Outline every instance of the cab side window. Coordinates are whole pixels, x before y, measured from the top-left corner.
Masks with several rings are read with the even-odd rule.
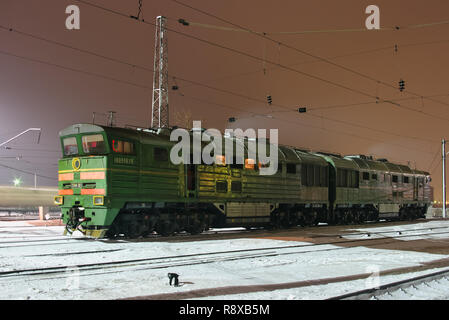
[[[112,148],[115,153],[125,154],[130,155],[135,154],[135,150],[134,143],[128,141],[124,141],[115,139],[113,140],[112,141]]]

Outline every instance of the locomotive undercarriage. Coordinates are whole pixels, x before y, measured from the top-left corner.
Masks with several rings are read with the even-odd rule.
[[[334,209],[330,219],[329,220],[331,224],[347,224],[362,223],[370,221],[377,221],[379,216],[378,210],[371,205],[367,205],[363,206],[362,205],[344,206],[339,206],[337,205]]]
[[[148,203],[141,208],[127,204],[119,213],[106,233],[106,237],[113,238],[120,236],[124,236],[128,238],[135,238],[155,233],[166,236],[181,232],[187,232],[191,234],[197,234],[209,229],[211,226],[220,226],[224,219],[218,211],[214,209],[212,205],[208,204],[195,204],[191,205],[183,203],[169,203],[161,205],[156,203]]]
[[[106,234],[108,238],[123,236],[130,238],[144,237],[152,233],[168,236],[181,232],[186,232],[192,234],[198,234],[212,227],[225,227],[225,215],[214,209],[213,205],[185,207],[183,203],[184,208],[180,210],[179,206],[174,205],[165,208],[139,209],[122,209]],[[270,222],[265,227],[278,229],[294,227],[299,225],[303,227],[316,225],[320,222],[331,224],[356,224],[379,220],[379,212],[374,206],[370,205],[365,206],[337,207],[330,214],[325,206],[306,207],[305,205],[280,205],[278,209],[272,212],[270,216]],[[411,206],[403,206],[395,217],[390,217],[386,220],[412,220],[423,217],[426,208]]]
[[[167,206],[157,208],[156,204],[152,203],[143,208],[138,208],[126,207],[121,210],[106,233],[106,237],[113,238],[120,236],[124,236],[128,238],[135,238],[155,233],[166,236],[181,232],[187,232],[191,234],[198,234],[212,227],[224,227],[229,226],[226,220],[226,215],[211,204],[202,204],[188,205],[181,203],[167,204]],[[280,206],[269,215],[267,223],[257,224],[260,226],[277,229],[298,226],[313,226],[326,221],[327,213],[327,209],[325,205],[317,205],[313,206],[285,204]],[[256,225],[246,223],[240,226],[249,228]]]
[[[305,226],[312,226],[316,225],[320,222],[324,222],[327,221],[327,208],[325,204],[316,204],[312,205],[302,204],[280,204],[278,210],[272,213],[271,218],[271,226],[277,228],[285,228],[292,227],[300,225],[304,227]]]
[[[411,205],[407,206],[402,206],[399,212],[398,219],[402,221],[409,220],[409,221],[414,220],[420,218],[424,218],[426,213],[426,207],[420,207],[416,205]]]
[[[227,227],[226,215],[211,203],[194,204],[176,203],[159,204],[149,203],[144,206],[137,207],[128,204],[121,210],[104,236],[108,238],[115,238],[121,236],[128,238],[144,237],[153,233],[165,236],[173,235],[174,233],[185,232],[192,234],[198,234],[212,227]],[[426,207],[420,207],[415,204],[403,205],[399,208],[399,212],[392,212],[388,214],[379,214],[379,210],[374,205],[336,206],[329,212],[326,204],[276,204],[276,209],[271,212],[266,223],[259,225],[274,229],[288,228],[298,226],[314,226],[321,222],[333,225],[355,224],[382,219],[391,220],[414,220],[425,216]],[[89,222],[90,218],[84,216],[84,207],[74,206],[69,211],[69,218],[65,229],[71,234],[74,230],[79,230],[88,235],[91,228],[96,230],[99,226],[83,227]],[[242,224],[241,226],[249,228],[256,225]]]
[[[359,206],[336,207],[334,210],[333,219],[328,220],[330,224],[347,224],[362,223],[370,221],[377,221],[381,219],[384,219],[388,221],[409,221],[425,217],[426,210],[426,206],[419,206],[416,204],[408,204],[406,205],[399,206],[399,210],[394,212],[380,213],[376,207],[372,205]]]

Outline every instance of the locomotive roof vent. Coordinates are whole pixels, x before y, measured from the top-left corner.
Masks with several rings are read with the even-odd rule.
[[[352,158],[357,158],[365,160],[373,160],[373,157],[372,156],[360,155],[349,155],[345,157]]]
[[[143,128],[137,127],[136,130],[139,131],[153,133],[157,133],[157,130],[152,128]]]
[[[204,128],[193,127],[190,131],[191,132],[203,132],[207,130]]]
[[[339,158],[343,158],[342,157],[340,154],[328,152],[323,151],[319,151],[315,153],[324,155],[328,156],[331,156]]]

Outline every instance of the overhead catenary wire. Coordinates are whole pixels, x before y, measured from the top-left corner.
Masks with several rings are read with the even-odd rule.
[[[118,14],[124,17],[128,17],[128,16],[119,12],[115,11],[102,7],[96,5],[85,1],[79,0],[75,0],[84,3],[109,12],[116,14]],[[409,110],[417,112],[433,117],[437,117],[438,116],[425,112],[411,108],[407,108],[407,107],[396,104],[397,106],[408,109]],[[24,35],[32,36],[32,35],[16,30],[11,29],[13,28],[7,28],[3,26],[0,26],[0,28],[11,31],[16,31],[14,32],[20,33]],[[64,45],[67,47],[82,52],[86,52],[86,50],[79,49],[68,45]],[[444,104],[443,102],[436,100],[431,100],[435,102]],[[424,98],[430,99],[431,96],[423,96],[426,97]],[[104,58],[106,57],[97,54],[97,56]],[[40,39],[47,41],[51,42],[51,40],[45,39]],[[111,80],[113,80],[118,81],[115,79],[111,79],[113,78],[107,77]],[[281,44],[277,41],[273,40],[279,45]],[[135,65],[131,64],[129,64],[130,66],[135,67]],[[112,58],[106,58],[110,60],[115,60]],[[308,110],[312,110],[316,108],[311,108]],[[448,121],[449,121],[449,119],[442,118],[444,119]],[[34,36],[34,37],[39,38],[38,36]],[[181,3],[177,1],[176,1],[174,2]],[[155,25],[151,23],[150,23],[148,24]],[[426,42],[429,43],[434,43],[432,42]],[[149,22],[141,21],[147,23]],[[149,69],[146,70],[150,71]],[[172,31],[174,30],[169,30]],[[77,71],[80,72],[82,71]]]
[[[349,91],[372,98],[374,101],[378,97],[363,91],[346,86],[336,82],[325,79],[324,78],[289,67],[270,60],[264,60],[268,63],[289,71],[297,73],[302,75]],[[248,53],[223,45],[185,33],[166,27],[166,30],[200,42],[226,50],[246,57],[258,61],[263,61],[263,59]],[[441,121],[441,120],[449,122],[449,119],[444,117],[412,108],[405,105],[396,103],[392,100],[386,102],[395,105],[400,108],[436,119]],[[130,18],[130,17],[123,13],[97,5],[84,0],[74,0],[79,2],[123,17]],[[343,66],[330,62],[330,63],[340,67],[348,69],[347,71],[358,73],[357,71],[353,71]],[[138,21],[141,23],[147,24],[155,27],[155,24],[147,21]],[[311,56],[315,56],[311,54],[295,48],[293,49],[308,55]],[[279,41],[266,37],[271,41],[278,43]],[[316,57],[319,59],[325,60],[324,58]],[[380,81],[375,79],[370,79],[373,81]],[[434,102],[443,103],[439,101],[434,100]],[[212,16],[221,19],[221,18],[211,15]],[[200,10],[198,11],[202,12],[204,11]],[[208,13],[204,13],[209,15]],[[286,46],[290,48],[292,47]],[[390,86],[392,85],[386,84]]]
[[[268,37],[266,33],[259,33],[247,28],[240,25],[227,20],[205,11],[194,7],[178,0],[169,0],[171,1],[195,11],[196,11],[225,23],[229,24],[239,29],[246,30],[247,32],[263,38],[281,46],[283,46],[287,48],[297,52],[314,58],[321,61],[339,68],[346,71],[357,75],[364,78],[378,83],[391,88],[396,88],[395,86],[358,71],[334,62],[328,59],[284,43],[280,41]],[[432,101],[449,107],[449,104],[433,99],[430,100]],[[412,108],[403,106],[398,106],[411,111],[420,112],[420,111]],[[420,97],[424,95],[412,92],[407,89],[407,93]],[[421,111],[423,114],[430,115],[430,114]],[[401,27],[394,27],[399,30]],[[444,23],[449,23],[449,21],[444,21]],[[441,22],[437,24],[442,24]],[[363,94],[367,95],[366,93]]]
[[[0,50],[0,54],[10,56],[21,59],[31,61],[37,63],[44,64],[55,67],[74,72],[81,73],[87,75],[105,79],[108,80],[123,83],[128,85],[145,89],[153,89],[147,86],[131,82],[100,74],[82,70],[50,62],[33,58],[23,56],[13,53]]]
[[[288,123],[299,124],[304,127],[308,127],[316,129],[321,131],[325,131],[349,136],[363,140],[367,140],[372,141],[379,142],[411,151],[427,154],[427,151],[422,150],[405,146],[402,144],[387,142],[374,138],[361,135],[333,129],[331,129],[320,126],[310,125],[312,124],[286,119],[278,118],[274,116],[268,117],[264,114],[258,113],[251,111],[240,109],[238,107],[226,105],[221,103],[217,103],[194,97],[192,97],[186,94],[182,94],[183,97],[211,105],[216,105],[216,106],[228,109],[230,108],[245,112],[253,115],[254,116],[260,116],[266,118],[278,120]],[[246,117],[242,119],[247,119],[251,117]]]
[[[281,121],[288,122],[296,124],[300,124],[303,126],[319,129],[323,131],[333,132],[350,136],[360,139],[381,142],[385,144],[394,146],[413,151],[422,153],[424,150],[420,150],[409,148],[400,144],[387,143],[381,140],[368,137],[364,137],[358,134],[357,135],[349,133],[311,125],[274,117],[271,118]],[[178,80],[185,81],[206,87],[214,90],[243,98],[261,103],[265,102],[255,98],[254,98],[222,89],[215,88],[210,86],[201,84],[197,82],[177,77]],[[59,65],[56,65],[57,66],[67,70],[72,71],[80,72],[81,71],[71,68],[65,68]],[[32,62],[46,63],[42,61],[36,61],[36,59],[31,59]],[[319,117],[331,121],[335,120],[323,117]],[[366,129],[373,130],[378,130],[372,128],[366,127]],[[266,114],[260,113],[257,115],[266,116]],[[88,75],[94,75],[91,73],[85,73]],[[406,138],[410,138],[412,137],[402,136]],[[397,135],[398,134],[390,133],[389,134]],[[111,80],[110,78],[106,77],[106,79]],[[53,63],[49,65],[55,66]],[[98,74],[94,74],[95,76],[99,76]],[[25,59],[25,57],[19,57]],[[212,105],[213,103],[208,102]],[[412,138],[415,139],[415,137]]]
[[[90,51],[82,49],[45,38],[28,33],[5,27],[0,25],[0,28],[19,33],[19,34],[34,38],[51,43],[55,45],[59,45],[64,47],[84,53],[89,54],[118,63],[124,64],[132,67],[144,69],[149,72],[154,71],[150,68],[137,65]],[[150,87],[128,82],[91,72],[87,72],[80,70],[50,63],[40,60],[25,57],[13,54],[10,55],[24,59],[46,64],[76,72],[80,72],[89,75],[107,79],[110,80],[117,81],[132,85],[146,89],[151,89]],[[179,80],[216,91],[252,101],[254,101],[265,104],[265,101],[234,92],[210,86],[199,82],[177,77],[175,77]],[[395,133],[387,132],[387,131],[351,123],[340,120],[319,116],[320,119],[325,119],[331,121],[338,122],[357,127],[405,138],[415,139],[425,141],[432,141],[424,138],[406,136]],[[273,106],[277,106],[286,109],[286,112],[296,112],[296,110],[277,104],[273,104]],[[259,113],[262,117],[267,114]],[[0,54],[9,54],[1,51]],[[283,121],[283,119],[275,118],[275,119]]]
[[[35,176],[46,179],[53,180],[57,181],[58,179],[54,177],[45,176],[40,174],[34,173],[36,172],[31,172],[21,169],[20,169],[13,167],[0,163],[0,167],[2,167],[19,172]]]
[[[392,46],[388,45],[389,46],[384,46],[376,48],[359,51],[328,57],[325,58],[330,59],[338,59],[348,57],[352,57],[354,56],[368,54],[381,51],[391,50]],[[265,69],[256,69],[258,70],[248,71],[242,73],[220,77],[219,78],[207,79],[207,81],[218,81],[226,79],[231,78],[242,76],[246,76],[259,73]],[[401,47],[406,47],[426,45],[440,44],[445,43],[449,43],[449,39],[444,39],[442,40],[430,41],[411,43],[400,44]],[[290,64],[288,66],[295,66],[316,63],[320,61],[316,59],[311,60]],[[405,98],[408,99],[417,99],[416,98]],[[274,70],[278,67],[273,67]],[[399,98],[395,100],[400,100]]]
[[[328,109],[338,109],[352,107],[359,107],[365,105],[375,104],[382,103],[392,103],[392,98],[384,98],[382,99],[376,99],[376,101],[371,100],[357,103],[343,104],[332,105],[326,106],[316,106],[308,107],[307,110],[309,113],[315,111],[320,111]],[[428,95],[419,97],[417,96],[413,97],[395,98],[396,106],[398,101],[414,100],[426,98],[425,99],[440,97],[445,97],[449,96],[449,93],[440,94]],[[259,73],[261,70],[256,70],[243,73],[236,75],[230,75],[218,78],[208,79],[207,82],[217,81],[234,77],[239,76],[244,76],[252,74]],[[391,46],[376,49],[353,53],[346,55],[335,56],[329,58],[336,58],[372,52],[387,49],[391,49]],[[424,44],[432,44],[445,42],[449,42],[449,40],[441,40],[439,41],[425,42],[413,44],[409,44],[410,46]],[[301,63],[292,64],[291,66],[302,64],[313,63],[318,61],[314,60],[312,61],[308,61]],[[273,111],[270,113],[277,113],[292,112],[289,110]],[[376,92],[376,98],[380,95]],[[189,86],[188,85],[183,87],[185,88]],[[402,46],[408,46],[407,44]],[[378,86],[375,87],[378,89]]]
[[[85,74],[93,76],[99,76],[106,79],[117,81],[133,85],[136,85],[132,83],[118,79],[116,79],[109,77],[102,76],[98,74],[88,72],[84,72]],[[71,71],[79,72],[83,72],[82,71],[71,68],[66,67],[59,65],[53,64],[53,66],[61,67]],[[152,88],[146,87],[148,86],[137,85],[137,86],[147,89],[151,89]],[[43,62],[36,59],[33,61],[37,62],[41,62],[41,63]],[[18,57],[20,58],[25,58],[23,57]],[[39,175],[39,176],[44,177],[44,176]],[[359,137],[361,136],[356,135]],[[279,63],[278,63],[279,65],[281,64]],[[15,56],[17,57],[19,56]],[[332,121],[334,121],[333,119]],[[355,134],[354,136],[356,136]],[[31,174],[30,172],[29,174]],[[49,178],[48,176],[47,178]]]
[[[437,158],[441,151],[440,148],[440,146],[438,146],[437,150],[430,164],[429,163],[428,172],[432,166],[432,165]]]
[[[262,35],[302,35],[307,34],[330,33],[337,33],[358,32],[397,31],[402,30],[423,28],[430,27],[441,25],[449,24],[449,20],[440,21],[431,23],[410,25],[402,26],[393,26],[381,27],[375,30],[364,28],[323,29],[313,30],[284,31],[269,32],[269,31],[255,31],[253,32]],[[244,28],[233,28],[209,24],[206,24],[183,19],[178,19],[184,21],[189,25],[210,29],[213,29],[223,31],[241,32],[245,33],[249,33],[251,32]],[[177,1],[173,1],[183,5],[185,4]]]

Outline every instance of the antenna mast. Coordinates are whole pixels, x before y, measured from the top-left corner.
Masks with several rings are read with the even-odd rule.
[[[169,114],[168,91],[168,44],[166,30],[165,31],[166,18],[162,16],[158,16],[156,19],[156,27],[155,42],[154,63],[153,86],[152,109],[152,113],[151,128],[158,128],[169,127]]]

